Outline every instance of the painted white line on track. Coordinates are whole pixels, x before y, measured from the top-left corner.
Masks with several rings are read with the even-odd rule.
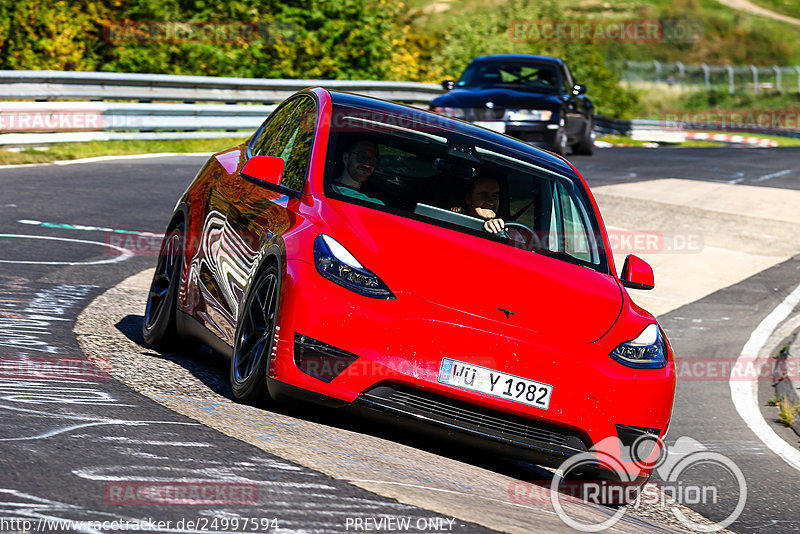
[[[760,182],[779,177],[784,176],[793,172],[793,168],[781,171],[775,172],[763,175],[754,180],[754,182]]]
[[[53,166],[51,165],[61,166],[121,160],[162,158],[173,157],[210,157],[214,152],[189,152],[185,153],[153,153],[126,155],[115,155],[91,157],[69,160],[62,160],[44,163],[18,164],[0,165],[0,170],[18,168]]]
[[[63,229],[85,231],[98,231],[110,233],[130,234],[146,236],[156,236],[156,234],[129,230],[123,230],[106,227],[79,225],[67,223],[58,223],[38,221],[36,220],[21,219],[16,221],[21,224],[37,226],[48,228]]]
[[[731,175],[735,178],[728,181],[723,181],[722,183],[734,184],[738,184],[744,181],[744,172],[738,172],[733,175]]]
[[[732,400],[739,415],[756,436],[771,450],[796,470],[800,471],[800,450],[785,441],[767,424],[760,411],[757,396],[757,388],[758,384],[757,380],[747,381],[737,379],[732,376],[729,382]],[[780,323],[785,320],[800,301],[800,285],[794,290],[768,315],[761,322],[751,335],[735,364],[742,368],[746,366],[747,360],[751,362],[758,358],[760,351],[770,336]]]
[[[112,244],[95,241],[67,238],[47,236],[19,234],[0,234],[0,238],[12,238],[35,239],[59,241],[79,243],[97,245],[113,249],[120,253],[112,258],[102,260],[69,262],[70,261],[50,261],[28,260],[14,260],[0,259],[0,263],[38,265],[66,265],[70,266],[83,265],[99,265],[119,262],[129,259],[135,255],[132,251]]]

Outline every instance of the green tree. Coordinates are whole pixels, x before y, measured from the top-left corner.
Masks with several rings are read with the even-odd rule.
[[[0,68],[15,69],[91,70],[98,39],[97,22],[105,10],[102,3],[86,0],[65,1],[61,0],[18,0],[14,2],[4,2],[0,8]]]

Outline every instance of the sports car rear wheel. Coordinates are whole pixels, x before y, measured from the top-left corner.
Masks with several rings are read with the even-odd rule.
[[[555,133],[552,146],[551,151],[561,156],[566,156],[567,150],[567,137],[565,121],[563,115],[559,122],[559,126]]]
[[[592,155],[594,151],[595,132],[594,131],[593,117],[589,117],[585,125],[584,131],[579,142],[571,146],[572,148],[573,154],[582,155]]]
[[[167,233],[162,243],[153,279],[150,286],[142,328],[143,338],[148,345],[155,348],[165,348],[175,346],[179,338],[177,332],[175,324],[175,312],[178,288],[181,274],[181,265],[184,254],[184,224],[180,223]]]
[[[263,270],[252,286],[246,298],[237,329],[233,358],[231,363],[230,380],[233,393],[238,400],[248,403],[260,403],[268,400],[266,380],[270,357],[273,348],[278,308],[279,288],[278,268],[274,263]]]

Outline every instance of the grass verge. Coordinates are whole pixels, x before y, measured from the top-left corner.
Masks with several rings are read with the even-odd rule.
[[[223,138],[219,139],[138,141],[103,141],[80,143],[58,143],[47,146],[24,148],[18,151],[0,148],[0,165],[32,164],[43,163],[109,155],[124,155],[158,153],[192,153],[199,152],[214,153],[236,146],[244,142],[247,138]],[[616,146],[652,146],[648,141],[635,140],[628,136],[612,135],[598,136],[598,140],[608,142]],[[667,146],[698,147],[715,147],[726,146],[725,143],[700,140],[688,140],[682,143]],[[761,134],[757,136],[777,140],[781,146],[800,146],[800,139]]]
[[[650,146],[652,143],[648,141],[635,140],[628,136],[614,135],[606,135],[604,136],[599,136],[597,140],[608,142],[618,146]],[[754,136],[754,137],[770,139],[777,141],[781,147],[795,147],[800,146],[800,138],[793,138],[774,135],[756,134],[751,134],[744,132],[733,132],[732,135]],[[707,140],[697,140],[687,139],[684,143],[667,143],[659,142],[658,145],[689,147],[719,147],[728,146],[728,143],[719,142]],[[710,135],[727,132],[709,131]]]
[[[789,402],[786,399],[782,398],[779,403],[779,417],[781,421],[787,426],[791,426],[800,410],[800,403],[793,405]]]
[[[48,163],[55,161],[59,161],[109,155],[125,155],[170,152],[180,153],[199,152],[214,153],[241,144],[247,138],[221,138],[214,139],[143,140],[99,141],[76,143],[55,143],[51,145],[8,150],[0,148],[0,165],[17,164]]]
[[[655,144],[669,146],[694,147],[716,147],[725,146],[725,143],[703,140],[692,140],[688,139],[682,143],[667,143],[661,142],[655,143],[651,141],[638,140],[628,136],[616,135],[604,135],[597,138],[598,141],[608,142],[616,146],[624,146],[651,147]]]

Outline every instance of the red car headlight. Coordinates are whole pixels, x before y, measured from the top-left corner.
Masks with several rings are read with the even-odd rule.
[[[336,240],[325,234],[321,234],[315,239],[314,248],[314,257],[317,270],[323,277],[352,291],[371,298],[384,299],[394,299],[395,297],[391,291],[379,277],[361,265],[351,253]]]
[[[629,367],[638,368],[663,368],[667,362],[667,352],[666,345],[659,328],[657,324],[653,323],[647,326],[635,339],[626,342],[619,345],[611,352],[609,356],[620,363]]]

